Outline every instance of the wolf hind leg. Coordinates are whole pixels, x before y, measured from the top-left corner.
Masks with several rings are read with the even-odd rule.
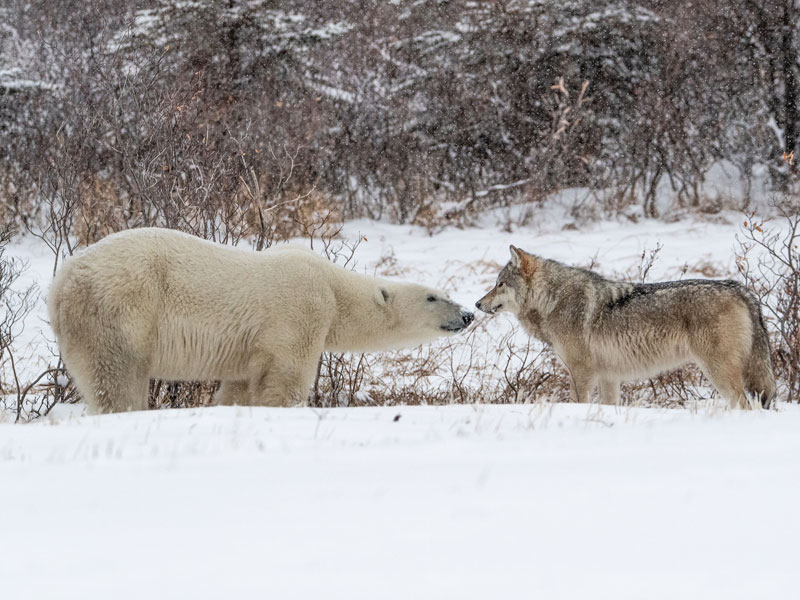
[[[770,408],[773,398],[774,400],[776,389],[775,380],[770,356],[768,342],[763,342],[767,344],[766,348],[759,348],[754,345],[748,360],[744,376],[745,382],[745,389],[766,409]]]
[[[734,361],[718,363],[710,361],[708,362],[701,362],[700,366],[704,373],[723,398],[727,400],[731,408],[736,409],[748,409],[752,407],[745,391],[745,386],[743,368],[741,365],[735,364]]]
[[[736,310],[732,314],[728,311],[717,316],[722,321],[729,317],[736,327],[705,327],[694,333],[690,342],[690,352],[704,373],[723,398],[729,402],[731,408],[745,409],[752,408],[746,393],[746,371],[751,345],[751,336],[748,331],[749,317]]]
[[[620,387],[618,381],[611,379],[605,379],[601,378],[599,384],[599,399],[602,404],[611,405],[618,405],[620,402]]]

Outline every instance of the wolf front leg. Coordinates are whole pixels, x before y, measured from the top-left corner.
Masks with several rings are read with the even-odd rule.
[[[593,391],[594,375],[592,371],[582,366],[567,365],[570,376],[570,396],[571,402],[586,403],[590,401],[591,392]]]
[[[601,404],[614,405],[618,405],[620,400],[619,390],[620,390],[619,381],[608,379],[601,379],[599,385],[599,395]]]

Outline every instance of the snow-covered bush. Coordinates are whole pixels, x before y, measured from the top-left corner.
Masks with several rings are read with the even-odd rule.
[[[12,0],[2,9],[0,48],[0,210],[25,225],[45,214],[43,200],[52,194],[80,196],[75,231],[89,241],[124,226],[157,223],[225,237],[258,226],[262,209],[313,193],[346,217],[367,216],[406,222],[457,222],[468,210],[517,200],[537,200],[565,187],[580,186],[609,191],[594,198],[603,209],[620,210],[635,202],[648,217],[664,211],[655,200],[666,192],[680,208],[704,209],[703,182],[710,165],[726,159],[750,182],[756,172],[771,176],[772,186],[785,185],[789,169],[779,158],[797,147],[800,20],[791,2],[700,1],[691,4],[619,0],[572,0],[557,3],[521,0],[394,3],[354,0],[263,2],[99,2],[88,12],[75,0],[52,5]],[[289,185],[278,164],[294,158]],[[217,231],[219,220],[236,221],[233,232]],[[260,190],[261,212],[250,196]],[[66,180],[59,166],[72,170]]]

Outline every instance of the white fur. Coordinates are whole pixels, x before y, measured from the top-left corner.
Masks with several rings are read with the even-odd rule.
[[[67,261],[56,276],[49,294],[50,318],[67,367],[93,412],[109,412],[145,408],[149,378],[176,380],[222,380],[219,401],[226,403],[284,405],[305,401],[321,354],[324,350],[364,352],[414,346],[448,333],[443,327],[456,330],[467,314],[439,291],[414,284],[389,281],[351,272],[305,249],[287,245],[259,253],[222,246],[171,230],[148,228],[113,234]]]

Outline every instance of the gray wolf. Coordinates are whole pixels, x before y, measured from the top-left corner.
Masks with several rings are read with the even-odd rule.
[[[767,408],[775,396],[775,384],[768,339],[757,300],[738,282],[714,280],[687,280],[648,284],[638,284],[608,280],[594,272],[569,266],[533,255],[511,246],[511,260],[501,271],[493,288],[475,304],[477,308],[488,313],[507,311],[515,315],[529,334],[550,345],[570,373],[570,398],[575,402],[588,402],[591,393],[598,385],[601,403],[618,404],[620,382],[647,378],[692,361],[696,362],[721,395],[734,407],[748,408],[748,393]]]
[[[115,412],[147,408],[148,379],[222,381],[217,401],[225,404],[290,405],[306,401],[322,351],[363,352],[413,346],[463,330],[474,316],[448,298],[442,291],[415,284],[385,280],[349,271],[304,248],[288,246],[257,252],[221,246],[177,231],[145,227],[111,235],[67,260],[58,272],[48,293],[48,314],[66,365],[91,412]]]

